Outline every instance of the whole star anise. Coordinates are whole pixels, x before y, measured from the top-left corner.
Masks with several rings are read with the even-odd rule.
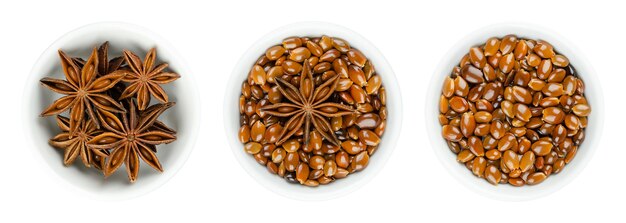
[[[141,159],[153,168],[161,172],[163,171],[162,167],[156,155],[156,145],[176,141],[176,135],[154,128],[154,124],[158,117],[167,109],[173,106],[176,103],[155,104],[145,110],[149,112],[138,113],[135,102],[131,100],[127,103],[130,111],[122,115],[122,121],[114,114],[110,112],[101,112],[102,125],[111,132],[105,132],[95,137],[86,144],[95,151],[103,149],[112,149],[103,168],[105,176],[109,176],[114,172],[124,163],[130,183],[136,181],[139,169],[139,159]],[[107,155],[103,154],[98,153],[98,155]]]
[[[168,103],[168,95],[160,85],[169,83],[181,77],[177,73],[169,72],[163,72],[164,69],[168,67],[168,63],[162,63],[153,67],[156,61],[156,48],[152,48],[147,54],[143,63],[139,57],[130,51],[124,49],[124,57],[130,69],[121,69],[112,73],[120,73],[125,75],[122,81],[130,83],[126,88],[120,97],[120,99],[128,98],[136,95],[139,110],[143,110],[147,108],[151,99],[150,95],[154,96],[154,97],[163,103]]]
[[[96,128],[95,124],[90,119],[81,121],[75,133],[74,137],[70,137],[69,119],[65,117],[58,115],[56,119],[57,124],[63,132],[49,140],[50,145],[64,150],[64,158],[63,163],[67,166],[71,165],[75,160],[76,158],[80,157],[83,163],[87,167],[91,167],[92,164],[97,167],[101,164],[97,158],[95,153],[87,147],[87,142],[97,135],[103,132]],[[106,151],[98,151],[102,154],[106,154]]]
[[[304,125],[304,143],[308,143],[311,122],[317,131],[327,140],[334,145],[339,146],[340,142],[335,135],[327,118],[337,117],[354,113],[356,111],[350,106],[333,102],[325,102],[335,91],[339,80],[338,75],[333,76],[320,85],[316,87],[308,60],[303,62],[304,65],[300,77],[300,89],[297,88],[287,81],[280,78],[275,78],[276,85],[279,91],[290,102],[284,102],[263,106],[260,110],[272,116],[290,118],[285,124],[275,145],[281,145],[293,135]]]
[[[41,116],[57,115],[69,109],[70,109],[69,124],[69,138],[73,137],[76,130],[83,119],[86,112],[93,121],[95,125],[99,128],[99,120],[97,120],[94,110],[103,111],[107,111],[121,113],[126,112],[122,105],[107,95],[106,91],[113,87],[124,77],[124,73],[111,73],[97,78],[98,70],[98,54],[95,48],[94,48],[89,58],[81,68],[72,59],[59,49],[62,67],[67,80],[54,79],[46,77],[40,80],[43,85],[55,92],[67,95],[55,101],[42,112]]]

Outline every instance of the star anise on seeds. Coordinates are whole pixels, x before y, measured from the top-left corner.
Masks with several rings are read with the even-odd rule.
[[[164,90],[160,85],[169,83],[179,78],[181,76],[176,73],[170,72],[163,72],[164,69],[168,67],[168,63],[162,63],[153,67],[156,61],[156,48],[152,48],[145,57],[143,63],[139,57],[130,51],[124,49],[124,57],[130,69],[129,70],[125,69],[119,70],[113,73],[124,73],[125,75],[122,81],[130,83],[121,95],[120,99],[128,98],[136,95],[139,110],[143,110],[147,108],[151,99],[150,95],[154,96],[155,98],[164,103],[168,103],[168,96]]]
[[[306,60],[300,76],[300,89],[297,88],[287,81],[280,78],[275,78],[276,85],[279,91],[290,102],[284,102],[263,106],[261,110],[270,115],[284,118],[289,117],[276,143],[278,145],[282,144],[298,131],[304,124],[304,143],[308,143],[311,122],[320,134],[331,143],[338,146],[341,143],[335,135],[328,120],[329,118],[352,114],[356,111],[350,106],[338,103],[330,102],[325,101],[335,92],[339,79],[338,75],[333,76],[319,86],[315,86],[311,68]]]
[[[103,132],[96,128],[95,124],[90,120],[82,120],[75,133],[74,134],[75,137],[70,137],[70,133],[69,118],[58,115],[56,119],[57,124],[63,132],[50,139],[49,142],[51,146],[64,150],[64,159],[63,163],[67,166],[71,165],[77,157],[80,157],[83,163],[87,167],[91,167],[92,163],[96,167],[100,166],[99,158],[97,154],[87,147],[87,142],[95,136]],[[102,154],[106,154],[106,151],[98,151]]]
[[[122,121],[114,114],[110,112],[101,112],[102,125],[111,132],[105,132],[95,137],[88,142],[88,146],[93,149],[112,149],[103,168],[105,176],[109,176],[119,168],[124,163],[130,183],[136,181],[139,169],[139,159],[141,159],[153,168],[161,172],[163,171],[162,167],[155,153],[156,149],[156,145],[173,142],[176,138],[176,136],[167,132],[155,129],[153,126],[158,117],[167,109],[173,106],[176,103],[155,104],[145,110],[149,111],[141,113],[137,111],[137,104],[133,101],[129,101],[128,106],[129,113],[122,114]]]
[[[40,80],[43,85],[55,92],[67,95],[58,99],[50,106],[42,112],[41,116],[57,115],[69,109],[70,109],[69,124],[69,138],[73,137],[74,133],[83,119],[86,112],[99,129],[99,122],[96,118],[94,110],[101,111],[107,111],[121,113],[126,112],[122,105],[107,95],[106,91],[113,87],[124,77],[124,73],[108,74],[97,78],[98,56],[96,49],[94,48],[91,55],[81,68],[68,56],[63,51],[59,50],[60,59],[66,80],[55,79],[46,77]]]

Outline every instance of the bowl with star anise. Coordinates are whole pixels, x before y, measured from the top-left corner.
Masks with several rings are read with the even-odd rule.
[[[225,127],[234,154],[244,169],[262,185],[279,194],[296,199],[321,200],[340,196],[356,189],[372,179],[382,167],[392,151],[400,129],[401,111],[400,93],[393,71],[381,53],[368,41],[357,33],[341,26],[317,22],[305,22],[285,26],[264,36],[247,51],[236,66],[230,80],[224,103]]]
[[[25,92],[25,125],[33,147],[40,153],[46,169],[50,169],[66,181],[92,195],[106,199],[127,198],[147,193],[169,180],[186,161],[194,143],[199,108],[191,75],[180,58],[169,44],[153,33],[141,27],[123,23],[96,23],[71,31],[52,44],[41,56],[34,66]]]

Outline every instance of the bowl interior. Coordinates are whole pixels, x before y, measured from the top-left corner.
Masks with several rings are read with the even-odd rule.
[[[572,180],[576,175],[580,173],[591,158],[594,150],[600,137],[603,124],[604,107],[602,93],[596,74],[582,52],[576,48],[564,38],[535,25],[519,24],[501,24],[483,28],[463,38],[451,49],[438,66],[432,78],[426,105],[426,118],[427,126],[433,148],[444,166],[456,178],[467,187],[486,196],[502,200],[524,200],[533,199],[553,192],[561,188]],[[507,184],[503,185],[493,186],[483,179],[476,177],[461,164],[456,161],[456,155],[449,150],[445,141],[441,135],[441,127],[438,121],[438,101],[444,77],[450,75],[453,68],[469,50],[470,47],[481,45],[490,37],[502,37],[508,34],[514,34],[518,37],[545,40],[552,44],[557,52],[568,57],[572,66],[577,70],[579,78],[583,80],[586,86],[585,95],[592,108],[592,113],[588,118],[589,124],[585,132],[586,138],[579,148],[576,157],[558,174],[553,174],[542,183],[534,186],[514,187]]]
[[[225,127],[234,154],[244,169],[263,186],[277,193],[291,198],[305,200],[324,200],[343,195],[354,190],[368,181],[379,171],[393,150],[400,129],[401,111],[401,101],[399,88],[392,69],[383,56],[372,44],[358,34],[343,27],[327,23],[313,22],[306,22],[289,25],[278,29],[264,36],[245,53],[236,66],[230,79],[226,94],[224,105]],[[241,92],[241,85],[246,78],[251,68],[259,57],[264,54],[267,48],[279,44],[287,37],[300,36],[307,36],[314,37],[323,35],[341,38],[349,42],[351,46],[359,50],[374,64],[377,74],[381,76],[387,92],[387,104],[388,114],[387,126],[377,152],[371,157],[367,168],[346,178],[334,182],[328,185],[323,185],[314,188],[288,183],[283,179],[276,175],[269,173],[266,168],[258,164],[252,156],[244,152],[243,146],[236,137],[239,127],[238,99]]]
[[[112,198],[126,198],[143,194],[158,187],[172,177],[186,160],[192,147],[196,126],[194,118],[198,115],[198,109],[192,78],[179,57],[168,44],[157,36],[142,28],[127,24],[117,23],[97,23],[82,27],[63,36],[50,46],[40,57],[33,69],[26,88],[25,103],[25,116],[27,133],[32,139],[33,146],[52,170],[63,179],[95,196],[107,199]],[[170,101],[176,102],[175,106],[167,110],[159,119],[172,128],[178,131],[176,142],[157,146],[157,154],[164,170],[162,174],[141,161],[140,172],[135,183],[129,183],[126,175],[125,166],[120,167],[114,174],[105,179],[101,173],[93,168],[86,168],[78,158],[72,166],[67,167],[63,165],[63,151],[52,147],[48,144],[48,140],[61,132],[56,125],[54,116],[46,117],[39,117],[40,113],[54,101],[62,96],[40,85],[39,80],[44,77],[64,79],[57,50],[61,49],[71,57],[80,57],[86,60],[94,47],[97,47],[105,41],[109,41],[109,59],[121,55],[123,49],[131,50],[143,59],[148,50],[153,47],[157,47],[157,57],[160,62],[169,62],[169,70],[180,74],[181,78],[174,82],[163,86],[169,97]],[[151,104],[158,102],[153,97]],[[68,112],[64,112],[63,116],[68,116]]]

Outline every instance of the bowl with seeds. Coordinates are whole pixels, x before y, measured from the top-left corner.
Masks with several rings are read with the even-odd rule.
[[[339,196],[354,190],[368,181],[380,170],[392,151],[400,128],[401,110],[400,95],[393,71],[382,55],[371,43],[351,30],[333,24],[314,22],[292,24],[278,29],[263,37],[246,52],[233,71],[224,103],[225,127],[234,154],[246,171],[265,187],[279,194],[296,199],[311,200],[323,200]]]
[[[444,58],[438,67],[432,80],[428,96],[426,117],[433,147],[440,160],[453,176],[473,190],[496,199],[509,200],[527,200],[549,194],[563,187],[579,174],[591,158],[601,135],[603,111],[602,93],[594,70],[581,52],[562,37],[534,25],[512,24],[490,26],[477,31],[462,39]]]
[[[170,45],[155,34],[141,27],[123,23],[94,23],[67,33],[51,45],[40,57],[33,68],[25,93],[24,118],[27,134],[46,166],[67,182],[95,197],[106,199],[122,199],[142,195],[158,187],[170,179],[185,162],[193,146],[197,124],[199,106],[189,72],[181,59]]]

